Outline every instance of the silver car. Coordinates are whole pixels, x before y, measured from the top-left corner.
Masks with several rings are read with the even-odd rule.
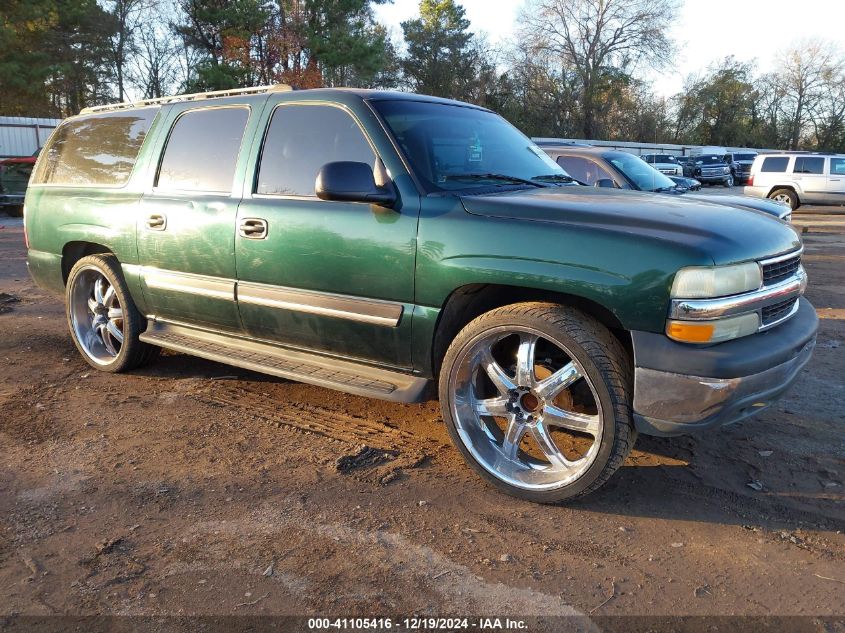
[[[802,204],[837,205],[845,204],[845,154],[829,154],[802,152],[785,152],[781,153],[758,155],[754,160],[748,182],[744,189],[746,195],[770,199],[787,204],[794,210]]]

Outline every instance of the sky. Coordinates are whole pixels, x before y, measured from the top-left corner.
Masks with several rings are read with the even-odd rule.
[[[691,73],[703,73],[710,65],[731,54],[741,61],[755,60],[755,70],[760,73],[775,69],[778,52],[799,39],[813,37],[834,41],[844,48],[845,0],[684,0],[670,34],[679,46],[673,66],[659,73],[646,73],[645,78],[652,80],[655,93],[668,97],[681,90],[684,78]],[[514,25],[525,0],[458,0],[464,7],[473,31],[485,33],[491,43],[506,43],[514,38]],[[379,20],[393,30],[397,37],[401,36],[400,22],[417,16],[419,0],[393,0],[392,4],[376,6],[375,11]]]

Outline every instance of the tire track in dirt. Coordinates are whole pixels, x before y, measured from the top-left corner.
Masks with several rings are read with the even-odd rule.
[[[196,400],[213,406],[230,407],[241,410],[248,415],[271,426],[319,435],[349,445],[351,449],[335,461],[338,472],[350,475],[359,480],[377,485],[385,485],[400,477],[405,470],[419,467],[444,448],[442,444],[421,438],[409,432],[375,420],[316,405],[273,399],[261,387],[243,383],[233,384],[213,382],[197,385],[189,395]]]

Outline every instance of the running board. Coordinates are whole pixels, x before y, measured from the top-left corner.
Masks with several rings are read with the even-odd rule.
[[[270,344],[163,322],[150,320],[146,331],[140,335],[140,340],[153,345],[254,371],[363,396],[404,403],[421,402],[430,380],[403,373],[290,349]]]

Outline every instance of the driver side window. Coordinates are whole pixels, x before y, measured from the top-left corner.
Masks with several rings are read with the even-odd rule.
[[[256,189],[257,194],[314,197],[317,174],[325,164],[338,161],[362,162],[374,167],[376,156],[366,137],[352,116],[344,110],[335,106],[304,104],[279,105],[273,114],[263,147]]]
[[[566,172],[576,180],[588,185],[593,186],[599,179],[608,179],[613,180],[611,174],[597,164],[590,160],[579,157],[569,156],[559,156],[556,161]]]

